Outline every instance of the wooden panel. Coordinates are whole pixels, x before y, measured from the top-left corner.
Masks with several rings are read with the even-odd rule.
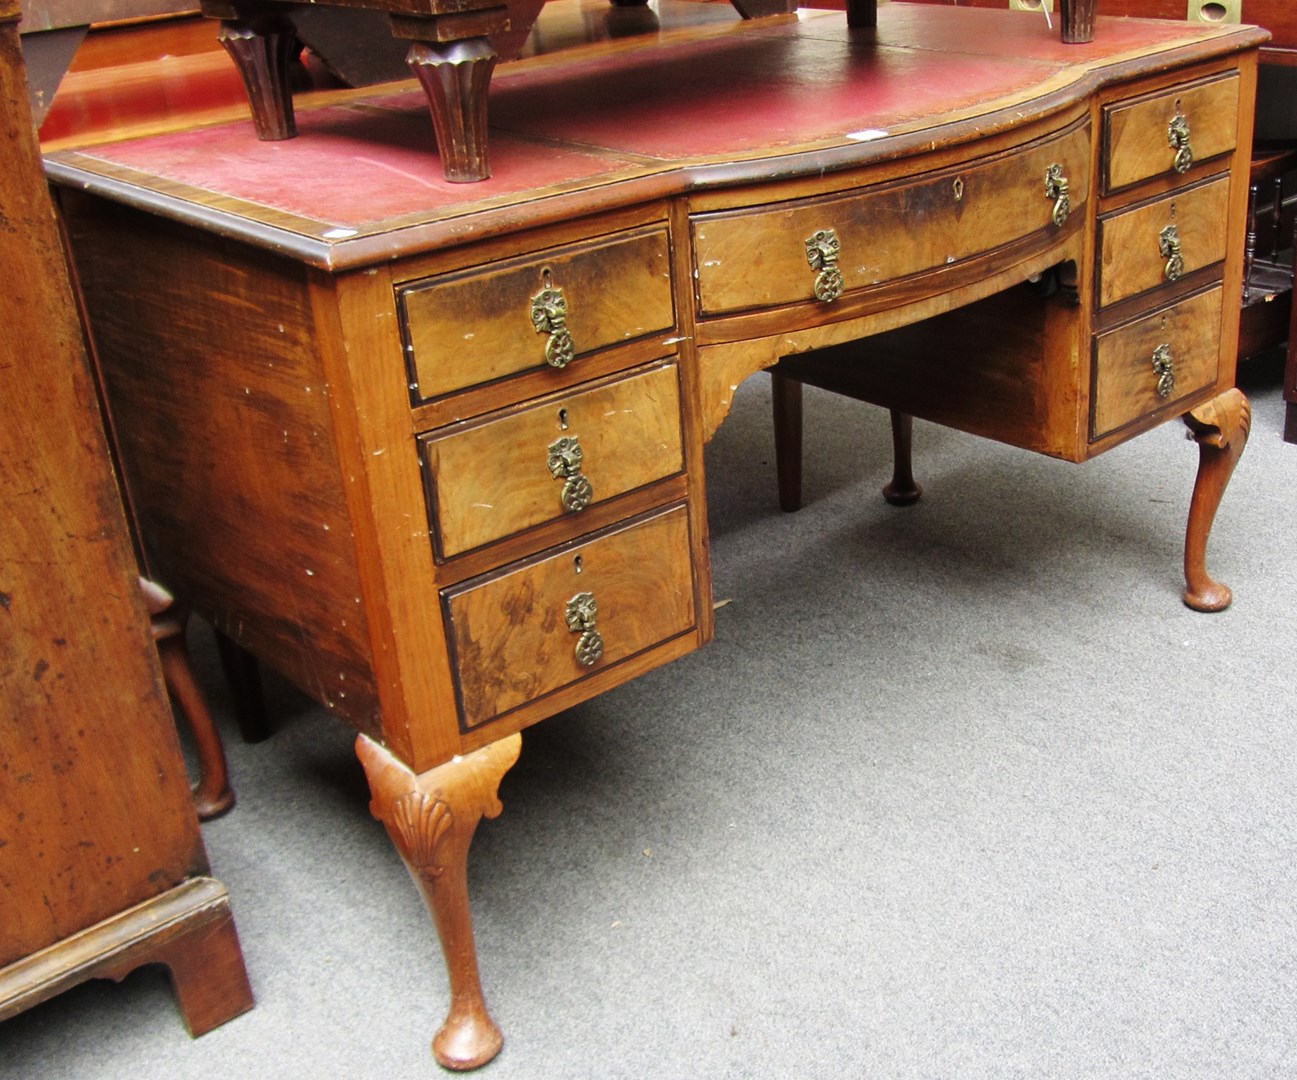
[[[0,19],[0,124],[7,156],[0,174],[0,262],[6,278],[0,293],[0,399],[5,403],[0,445],[0,680],[4,688],[3,735],[0,745],[0,969],[207,870],[189,784],[138,579],[138,570],[110,460],[82,335],[32,127],[14,11]],[[14,989],[8,978],[0,989],[0,1006]]]
[[[1132,99],[1108,106],[1104,111],[1105,166],[1106,190],[1114,191],[1156,176],[1175,175],[1175,151],[1170,144],[1168,130],[1173,117],[1181,113],[1188,121],[1194,163],[1201,162],[1233,150],[1236,145],[1239,101],[1239,77],[1233,73],[1194,83],[1182,85],[1144,97]]]
[[[571,513],[560,500],[566,482],[551,473],[550,448],[559,438],[578,439],[582,457],[579,471],[592,487],[592,499],[574,512],[682,471],[683,460],[678,373],[674,363],[548,399],[447,434],[434,433],[420,440],[439,554],[448,557]]]
[[[691,629],[696,621],[686,508],[677,505],[634,524],[552,552],[487,579],[469,583],[446,594],[444,604],[460,682],[462,721],[471,728]],[[569,630],[565,615],[569,600],[583,592],[593,593],[598,607],[595,626],[605,642],[602,658],[590,667],[577,662],[575,648],[579,635]]]
[[[1092,437],[1097,440],[1150,413],[1163,410],[1212,385],[1218,376],[1221,339],[1222,289],[1218,286],[1166,309],[1096,337]],[[1160,345],[1169,345],[1174,367],[1174,388],[1164,397],[1158,393],[1158,375],[1153,366],[1153,354]]]
[[[322,373],[304,268],[234,244],[176,229],[137,213],[65,195],[64,202],[131,490],[160,579],[199,612],[316,698],[372,733],[379,723],[370,660],[370,641],[331,413],[332,390]]]
[[[1166,269],[1168,260],[1161,247],[1161,236],[1166,227],[1174,225],[1178,233],[1185,274],[1222,261],[1226,253],[1226,223],[1228,219],[1229,177],[1225,176],[1202,185],[1173,194],[1100,221],[1100,304],[1108,305],[1167,283]]]
[[[577,364],[585,354],[672,328],[674,318],[669,275],[669,248],[665,226],[651,228],[528,255],[490,266],[402,286],[397,292],[411,368],[411,391],[420,401],[546,365],[546,336],[537,332],[531,317],[531,298],[549,284],[563,290],[568,306],[567,325],[575,346]]]
[[[705,316],[812,300],[817,273],[808,264],[806,240],[819,230],[834,229],[841,243],[840,267],[846,293],[947,265],[994,249],[1053,226],[1054,200],[1045,195],[1045,170],[1059,162],[1070,181],[1070,202],[1075,213],[1086,202],[1089,155],[1089,125],[1079,125],[1066,132],[989,159],[980,159],[923,177],[829,198],[817,198],[741,211],[698,216],[693,222],[699,311]]]

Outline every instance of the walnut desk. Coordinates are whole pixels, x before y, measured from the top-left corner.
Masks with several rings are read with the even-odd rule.
[[[478,820],[498,813],[497,783],[519,753],[521,729],[701,646],[714,634],[702,446],[726,416],[737,384],[786,356],[936,324],[943,363],[891,370],[897,395],[940,401],[945,421],[1066,459],[1082,461],[1171,418],[1186,417],[1202,448],[1186,548],[1190,593],[1206,608],[1221,599],[1202,559],[1212,515],[1247,432],[1247,404],[1232,384],[1258,30],[1102,20],[1093,44],[1065,47],[1040,19],[1009,12],[888,4],[873,30],[852,31],[829,11],[703,28],[668,42],[617,43],[502,69],[493,90],[495,176],[474,185],[449,184],[425,168],[423,95],[409,86],[301,111],[299,139],[260,143],[244,122],[50,156],[134,497],[162,578],[221,631],[354,725],[378,815],[427,899],[443,943],[451,984],[449,1016],[433,1045],[440,1062],[464,1069],[491,1059],[502,1039],[483,1004],[467,898],[465,857]],[[1076,287],[1042,298],[1021,283],[1057,266]],[[964,349],[988,322],[1003,349]]]

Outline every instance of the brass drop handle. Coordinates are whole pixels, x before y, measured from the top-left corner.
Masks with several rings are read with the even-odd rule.
[[[564,368],[575,357],[575,346],[570,332],[567,328],[568,304],[562,288],[553,285],[551,271],[545,268],[542,275],[543,288],[530,299],[530,316],[536,332],[547,334],[545,357],[547,363],[556,368]]]
[[[1169,145],[1175,152],[1173,163],[1175,171],[1182,174],[1188,171],[1193,163],[1193,153],[1191,145],[1190,127],[1187,117],[1182,113],[1177,111],[1168,124],[1167,136]]]
[[[1159,238],[1159,248],[1163,257],[1167,260],[1164,269],[1164,275],[1167,280],[1173,282],[1179,279],[1184,274],[1184,260],[1181,248],[1181,243],[1178,233],[1178,227],[1174,224],[1170,224],[1162,229]]]
[[[582,592],[571,598],[566,605],[566,622],[568,630],[579,635],[575,648],[576,661],[584,666],[592,666],[600,660],[604,651],[604,641],[595,626],[598,607],[592,592]]]
[[[1153,370],[1157,377],[1157,392],[1160,398],[1167,398],[1174,392],[1175,384],[1174,363],[1171,351],[1171,347],[1167,342],[1157,345],[1152,355],[1152,364]]]
[[[565,480],[560,495],[560,501],[565,510],[575,513],[584,509],[594,500],[593,487],[588,478],[581,472],[584,453],[577,436],[562,436],[549,445],[547,463],[553,478]]]
[[[1063,166],[1059,163],[1053,163],[1047,169],[1045,177],[1045,196],[1054,201],[1052,220],[1057,227],[1063,227],[1071,212],[1070,198],[1070,187],[1068,179],[1063,172]]]
[[[822,302],[833,302],[844,293],[844,280],[838,265],[840,242],[835,230],[831,228],[818,230],[804,242],[808,264],[817,274],[814,284],[814,295]]]

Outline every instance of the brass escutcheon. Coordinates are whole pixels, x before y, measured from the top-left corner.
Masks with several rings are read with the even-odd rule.
[[[572,632],[579,635],[575,648],[576,660],[584,666],[592,666],[598,662],[604,651],[604,641],[595,626],[598,607],[592,592],[583,592],[574,596],[567,602],[565,615],[567,628]]]
[[[1154,372],[1157,376],[1157,392],[1160,397],[1165,398],[1169,397],[1174,390],[1175,385],[1174,364],[1170,344],[1165,343],[1157,345],[1152,356],[1152,365]]]
[[[542,273],[543,287],[530,301],[530,315],[536,332],[549,335],[546,343],[545,354],[546,362],[552,367],[563,368],[575,357],[575,346],[567,326],[568,304],[562,288],[553,285],[550,271],[546,269]]]
[[[1190,139],[1190,129],[1188,119],[1183,113],[1177,112],[1169,123],[1167,133],[1169,146],[1175,151],[1173,163],[1174,168],[1177,173],[1186,173],[1193,164],[1193,154]]]
[[[1161,232],[1159,238],[1159,248],[1162,255],[1166,260],[1164,275],[1167,280],[1173,282],[1179,279],[1184,273],[1184,261],[1181,249],[1181,243],[1178,234],[1178,227],[1174,224],[1168,224]]]
[[[831,228],[817,231],[805,241],[807,261],[812,269],[818,271],[814,286],[814,293],[817,299],[823,302],[831,302],[843,295],[844,283],[838,264],[840,243],[835,230]]]
[[[547,463],[552,476],[565,481],[559,498],[564,509],[570,512],[578,512],[589,506],[594,498],[593,488],[588,478],[582,474],[583,450],[577,436],[562,436],[549,445]]]
[[[1068,179],[1063,172],[1063,166],[1059,163],[1053,163],[1047,169],[1045,176],[1045,196],[1054,201],[1052,220],[1056,226],[1062,227],[1070,214],[1070,187]]]

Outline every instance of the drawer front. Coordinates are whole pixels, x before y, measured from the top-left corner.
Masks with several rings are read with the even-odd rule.
[[[674,318],[666,227],[651,228],[542,252],[456,274],[448,274],[398,287],[397,300],[408,361],[412,396],[416,403],[535,368],[571,359],[578,364],[584,354],[672,329]],[[547,290],[558,291],[567,310],[539,324],[533,314],[533,300]],[[570,351],[564,349],[562,331],[567,332]]]
[[[435,433],[419,438],[438,552],[446,558],[559,517],[577,514],[586,507],[682,471],[683,459],[678,375],[675,364],[668,364],[564,394],[444,434]]]
[[[1047,194],[1046,172],[1057,163],[1067,181],[1071,214],[1078,214],[1086,200],[1090,142],[1088,125],[1080,126],[992,158],[981,159],[916,180],[881,185],[836,196],[796,201],[771,208],[699,214],[692,223],[699,310],[707,316],[816,299],[820,271],[808,259],[808,241],[819,232],[832,230],[841,246],[836,261],[844,294],[953,264],[994,250],[1044,229],[1058,229],[1054,219],[1057,197]]]
[[[1097,337],[1095,348],[1095,379],[1092,438],[1098,439],[1138,419],[1212,386],[1218,377],[1221,334],[1222,288],[1218,287]],[[1169,363],[1169,378],[1164,375]]]
[[[686,508],[678,505],[639,522],[525,562],[481,583],[472,582],[444,594],[443,604],[453,650],[463,727],[472,728],[693,628],[696,621]],[[593,596],[594,610],[580,599]],[[592,646],[597,633],[602,650]]]
[[[1100,303],[1106,306],[1178,279],[1182,275],[1222,261],[1226,253],[1226,220],[1228,215],[1229,177],[1223,177],[1203,185],[1167,196],[1155,202],[1117,214],[1100,221]]]
[[[1111,105],[1104,109],[1104,137],[1106,189],[1111,192],[1157,176],[1175,175],[1193,164],[1233,150],[1236,145],[1240,82],[1237,73],[1163,90],[1156,94]],[[1177,161],[1179,135],[1173,139],[1172,129],[1177,117],[1182,118],[1189,157]]]

